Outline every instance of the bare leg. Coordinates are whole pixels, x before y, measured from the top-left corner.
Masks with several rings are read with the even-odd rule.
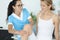
[[[24,34],[26,35],[21,36],[21,40],[28,40],[28,35]]]
[[[23,40],[28,40],[29,33],[30,35],[32,32],[31,33],[32,29],[31,29],[29,24],[28,24],[26,25],[25,25],[23,30],[26,32],[28,32],[24,34],[21,38]]]

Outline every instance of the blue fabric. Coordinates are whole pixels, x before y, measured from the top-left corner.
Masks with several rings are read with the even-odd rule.
[[[8,18],[8,23],[12,23],[14,25],[14,29],[19,31],[23,30],[25,24],[29,24],[30,23],[28,19],[28,18],[30,15],[30,13],[28,12],[26,8],[24,8],[23,11],[23,20],[20,20],[16,18],[12,15],[11,14]],[[17,39],[20,40],[20,38]]]
[[[23,20],[20,20],[16,18],[12,15],[11,14],[8,18],[8,22],[13,23],[14,27],[15,30],[19,30],[19,31],[23,29],[25,24],[29,24],[30,22],[28,20],[29,15],[30,17],[29,11],[28,13],[27,9],[24,8],[23,11]]]

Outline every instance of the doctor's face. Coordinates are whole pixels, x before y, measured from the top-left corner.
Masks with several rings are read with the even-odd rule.
[[[17,1],[14,7],[13,6],[14,10],[15,11],[16,11],[20,13],[22,11],[23,7],[23,5],[21,1]]]

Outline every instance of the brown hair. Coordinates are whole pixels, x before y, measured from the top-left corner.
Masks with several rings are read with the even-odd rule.
[[[53,4],[52,0],[42,0],[40,1],[45,1],[48,6],[51,5],[52,5],[50,9],[51,10],[55,10],[54,6],[53,8]]]

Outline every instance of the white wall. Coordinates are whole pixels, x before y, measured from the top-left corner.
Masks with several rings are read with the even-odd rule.
[[[57,15],[59,10],[60,12],[60,0],[53,0],[53,3],[55,4],[53,4],[55,8],[55,12]]]
[[[6,21],[7,13],[7,8],[9,1],[10,0],[7,0],[3,1],[5,0],[0,0],[0,26],[2,26],[7,29]]]
[[[0,0],[0,26],[3,26],[4,29],[7,29],[6,21],[7,13],[7,7],[9,3],[11,0]],[[40,4],[40,0],[22,0],[22,1],[24,5],[24,7],[25,7],[30,11],[28,12],[33,12],[34,15],[35,13],[35,16],[40,9],[41,11]],[[58,0],[55,0],[55,4],[56,6],[58,2],[56,1]],[[55,7],[58,9],[60,8]]]
[[[34,12],[32,13],[36,15],[39,10],[41,10],[40,5],[40,0],[22,0],[23,3],[26,8],[31,12]]]

